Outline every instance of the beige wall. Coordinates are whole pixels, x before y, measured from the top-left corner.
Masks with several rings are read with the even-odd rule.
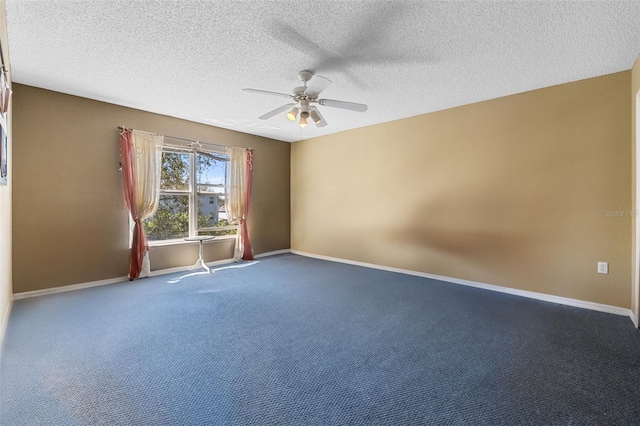
[[[126,276],[128,269],[128,216],[123,199],[119,164],[118,125],[162,134],[232,146],[255,148],[254,182],[250,219],[250,233],[255,254],[289,248],[290,243],[289,194],[290,160],[290,144],[142,111],[17,84],[14,88],[14,179],[13,230],[15,237],[13,243],[13,289],[15,293]],[[192,244],[167,247],[154,247],[151,252],[152,270],[193,264],[197,256],[197,246]],[[232,246],[230,240],[206,244],[205,261],[232,258]]]
[[[12,255],[11,251],[12,229],[12,210],[11,205],[12,201],[13,167],[11,159],[12,150],[11,123],[11,119],[12,113],[10,108],[8,120],[8,151],[9,155],[8,172],[8,185],[0,185],[0,342],[1,344],[10,307],[12,295]],[[2,52],[9,69],[8,41],[7,37],[5,13],[5,4],[4,0],[0,0],[0,41],[2,45]]]
[[[631,174],[630,71],[566,84],[296,143],[292,147],[291,193],[292,223],[291,245],[294,250],[400,268],[629,308],[631,287],[631,216],[624,213],[631,209]],[[597,261],[609,261],[610,275],[596,274]],[[623,212],[621,217],[606,217],[605,210]]]
[[[638,116],[637,108],[640,95],[640,57],[635,63],[631,71],[631,121],[632,132],[631,136],[632,160],[632,195],[634,210],[633,230],[632,235],[636,235],[637,222],[640,212],[637,206],[636,193],[637,165],[636,158],[636,146],[638,142],[637,128]],[[638,280],[640,279],[638,275],[640,271],[635,270],[634,264],[634,280],[633,282],[634,288],[632,292],[632,304],[631,308],[635,315],[636,319],[640,319],[639,315],[640,307],[640,296]],[[637,252],[635,243],[634,242],[632,253],[632,263],[637,262],[636,258],[639,254]]]

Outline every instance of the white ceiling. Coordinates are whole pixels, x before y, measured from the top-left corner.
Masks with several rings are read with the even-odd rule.
[[[173,116],[284,141],[294,141],[398,119],[544,87],[630,69],[640,53],[640,1],[491,1],[485,2],[437,1],[221,1],[124,1],[6,0],[11,70],[15,82]],[[319,106],[329,125],[318,129],[311,122],[304,130],[287,120],[284,113],[263,122],[256,117],[287,103],[286,99],[243,92],[245,87],[288,93],[298,84],[297,71],[309,69],[334,81],[320,97],[368,104],[369,110],[363,113]]]

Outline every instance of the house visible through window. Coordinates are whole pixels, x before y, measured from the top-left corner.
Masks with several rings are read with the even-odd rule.
[[[202,235],[235,235],[237,231],[237,224],[230,224],[227,219],[225,204],[228,189],[227,176],[228,156],[223,153],[185,150],[165,147],[162,154],[161,185],[158,209],[154,215],[143,221],[149,242],[182,239],[189,236]]]

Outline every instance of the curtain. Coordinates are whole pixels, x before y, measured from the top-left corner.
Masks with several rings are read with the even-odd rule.
[[[227,205],[227,214],[230,221],[239,223],[239,229],[236,238],[234,253],[234,260],[253,260],[252,250],[248,230],[247,220],[250,205],[252,182],[253,150],[243,148],[227,147],[227,153],[229,156],[229,161],[227,185],[229,185]]]
[[[163,136],[129,129],[123,129],[120,135],[120,143],[124,194],[127,207],[134,225],[133,230],[129,276],[130,280],[150,275],[150,267],[148,254],[149,249],[142,221],[154,214],[158,206],[160,185]]]

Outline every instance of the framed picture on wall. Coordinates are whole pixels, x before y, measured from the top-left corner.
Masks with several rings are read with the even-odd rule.
[[[6,114],[0,114],[0,184],[5,185],[7,184],[8,168],[8,154],[7,135]]]

